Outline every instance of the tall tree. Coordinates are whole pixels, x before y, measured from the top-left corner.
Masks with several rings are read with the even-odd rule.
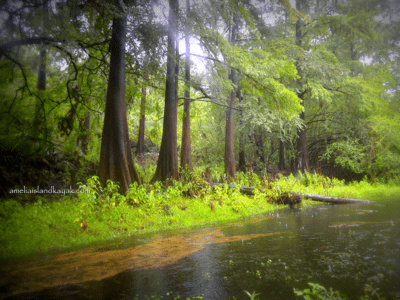
[[[144,155],[144,145],[145,125],[145,120],[146,100],[146,87],[143,80],[141,92],[142,92],[141,98],[140,113],[139,133],[138,140],[137,149],[136,153],[141,156]]]
[[[42,43],[39,47],[39,64],[37,80],[37,91],[41,92],[45,91],[46,87],[46,68],[47,46]],[[44,106],[43,100],[39,97],[37,97],[35,105],[35,110],[33,124],[33,128],[35,128],[34,135],[34,139],[38,139],[40,131],[43,129],[41,125],[42,121]],[[41,3],[42,7],[41,28],[42,33],[45,37],[46,33],[46,28],[48,12],[48,5],[46,1]],[[48,130],[43,130],[45,134]]]
[[[107,97],[102,138],[100,160],[98,170],[98,175],[101,183],[105,185],[107,180],[111,180],[120,184],[120,191],[124,194],[129,189],[129,185],[134,182],[140,182],[139,177],[133,162],[128,131],[125,95],[125,51],[126,23],[125,14],[120,2],[116,0],[115,5],[118,14],[113,17],[112,36],[110,44],[111,53],[110,58],[110,66],[107,91]]]
[[[284,143],[282,139],[280,139],[279,142],[279,159],[278,168],[281,170],[285,170],[285,166],[284,149]]]
[[[239,140],[239,164],[238,166],[239,170],[244,172],[246,169],[246,161],[244,145],[244,139],[243,135],[240,135]],[[241,93],[241,89],[239,85],[237,91],[237,97],[239,102],[239,106],[243,101],[243,98]],[[243,111],[241,110],[239,114],[240,126],[241,128],[243,124]]]
[[[90,122],[91,114],[89,110],[86,113],[84,120],[79,120],[79,126],[81,133],[78,137],[77,140],[76,145],[81,147],[82,153],[85,154],[87,153],[89,138]]]
[[[45,91],[46,87],[46,55],[47,51],[45,45],[40,45],[39,64],[38,74],[37,85],[37,89],[40,93],[41,92]],[[37,100],[36,98],[33,126],[36,129],[35,134],[35,138],[37,138],[40,130],[42,119],[41,121],[43,106],[43,100],[39,97]]]
[[[164,181],[169,178],[179,179],[177,143],[177,104],[175,75],[176,67],[176,58],[175,54],[176,48],[176,37],[178,30],[178,0],[169,0],[169,15],[168,20],[169,24],[168,33],[167,70],[164,113],[163,132],[159,156],[156,171],[154,176],[151,182],[160,181]]]
[[[190,61],[190,31],[189,27],[190,5],[190,0],[186,0],[186,12],[187,16],[185,38],[185,46],[186,50],[185,57],[185,77],[184,108],[182,126],[182,131],[181,154],[181,169],[187,169],[190,171],[192,171],[191,145],[190,124]]]
[[[307,144],[306,129],[305,125],[298,129],[297,134],[298,134],[297,143],[296,170],[309,170],[310,166],[309,161],[309,157]],[[298,87],[298,97],[304,102],[303,77],[303,73],[299,59],[296,64],[299,77],[297,81]],[[299,15],[296,24],[296,44],[301,50],[302,46],[303,35],[302,30],[302,19]],[[306,2],[303,0],[296,0],[296,9],[300,12],[302,11],[303,5]],[[304,122],[305,118],[304,110],[300,113],[300,117]]]
[[[225,169],[226,175],[228,179],[231,177],[236,178],[236,162],[235,158],[234,137],[234,113],[235,105],[237,90],[237,76],[236,71],[232,68],[230,72],[230,79],[232,84],[232,88],[227,100],[226,119],[225,147],[225,154],[224,158],[225,164]],[[233,45],[235,44],[236,37],[238,29],[238,19],[237,14],[235,8],[233,10],[233,25],[231,29],[230,43]]]

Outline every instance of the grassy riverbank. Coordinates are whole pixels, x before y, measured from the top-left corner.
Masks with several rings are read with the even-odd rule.
[[[81,188],[82,192],[73,197],[67,196],[54,200],[38,195],[35,203],[21,205],[24,195],[19,195],[22,199],[12,200],[2,200],[0,204],[0,260],[5,260],[30,255],[34,253],[65,250],[75,247],[82,247],[126,236],[211,225],[228,222],[252,216],[264,214],[271,211],[283,208],[283,206],[273,203],[272,199],[283,193],[292,191],[332,196],[356,198],[379,201],[380,197],[385,198],[395,195],[400,195],[400,187],[392,184],[372,184],[365,182],[346,184],[342,181],[334,180],[314,174],[284,177],[269,181],[252,174],[239,174],[235,184],[257,187],[255,196],[242,195],[239,190],[225,187],[211,187],[202,180],[192,178],[185,183],[174,181],[163,187],[160,183],[153,185],[133,185],[125,198],[116,192],[117,186],[110,182],[103,190],[95,177],[89,179]],[[316,205],[311,201],[303,201],[302,205]]]

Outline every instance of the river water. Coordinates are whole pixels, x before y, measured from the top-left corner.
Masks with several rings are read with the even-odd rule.
[[[249,220],[214,228],[201,229],[167,235],[142,238],[133,237],[120,243],[67,253],[48,255],[36,260],[2,268],[2,274],[7,274],[0,282],[0,298],[15,299],[182,299],[203,295],[203,299],[250,299],[244,291],[259,293],[258,299],[296,299],[294,289],[302,290],[309,287],[308,282],[317,283],[329,289],[338,290],[350,299],[358,299],[366,293],[365,289],[367,284],[375,290],[369,289],[368,294],[380,294],[380,299],[400,299],[400,198],[377,203],[357,205],[326,205],[308,208],[289,208]]]

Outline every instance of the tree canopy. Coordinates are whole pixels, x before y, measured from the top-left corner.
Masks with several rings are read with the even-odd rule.
[[[237,160],[242,159],[241,168],[262,173],[278,167],[292,172],[301,169],[298,158],[307,159],[307,168],[320,170],[330,175],[350,179],[400,176],[400,87],[399,82],[400,34],[397,29],[400,21],[400,6],[397,0],[351,0],[279,1],[269,0],[180,1],[36,0],[15,1],[8,0],[0,3],[0,133],[0,145],[4,155],[15,153],[22,159],[52,153],[64,158],[75,156],[98,166],[100,161],[100,151],[115,151],[115,146],[102,144],[106,129],[109,137],[128,147],[127,159],[116,153],[111,161],[101,163],[101,169],[120,160],[133,177],[135,145],[140,144],[141,153],[161,153],[154,180],[179,179],[179,156],[183,162],[180,167],[224,165],[227,177],[235,175]],[[119,62],[125,75],[117,78],[111,73],[116,46],[112,36],[115,32],[115,20],[124,20],[125,40]],[[117,84],[126,109],[119,112],[114,121],[107,123],[107,104]],[[111,124],[125,119],[127,129],[120,136]],[[124,192],[132,181],[140,181],[139,177],[122,183]],[[113,171],[103,178],[121,181],[121,177],[112,177]]]

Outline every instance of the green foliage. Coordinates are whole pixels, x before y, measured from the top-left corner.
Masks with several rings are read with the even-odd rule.
[[[308,289],[301,290],[294,288],[295,297],[299,296],[303,299],[310,300],[314,299],[331,300],[346,300],[348,297],[339,291],[335,291],[331,288],[328,290],[323,286],[316,283],[309,282],[308,284],[312,289],[306,288]],[[385,300],[383,299],[387,299],[381,295],[383,294],[377,292],[372,286],[372,284],[366,284],[364,291],[364,295],[360,298],[361,300],[376,299]]]
[[[111,211],[116,212],[111,214],[110,221],[114,221],[121,222],[123,219],[123,213],[118,210],[113,210],[113,208],[126,204],[127,199],[123,196],[118,193],[119,188],[118,184],[113,183],[111,180],[107,180],[106,187],[102,188],[97,176],[93,176],[86,181],[88,182],[84,185],[80,184],[80,190],[84,190],[86,193],[78,193],[78,204],[80,201],[81,205],[80,206],[79,217],[74,220],[74,222],[82,222],[86,220],[89,216],[96,215],[103,215],[106,211]]]
[[[272,199],[286,192],[300,192],[338,197],[345,197],[379,201],[400,193],[398,182],[393,182],[392,185],[376,183],[372,184],[364,181],[347,184],[336,179],[331,179],[317,174],[300,173],[296,176],[280,177],[273,181],[266,181],[251,173],[238,173],[238,185],[247,184],[257,186],[254,197],[241,194],[238,188],[234,189],[223,185],[212,188],[198,177],[184,182],[171,181],[167,186],[160,183],[152,185],[142,185],[132,184],[125,198],[118,193],[118,185],[109,181],[105,187],[101,186],[96,176],[89,178],[77,191],[76,197],[66,196],[58,201],[39,196],[36,197],[37,203],[21,205],[18,201],[24,202],[24,194],[15,200],[3,200],[0,204],[0,257],[4,259],[23,256],[38,252],[45,252],[58,249],[80,246],[128,235],[181,228],[195,227],[236,220],[244,217],[261,214],[284,207],[269,203],[268,199]],[[219,175],[215,169],[213,175],[218,177],[225,172],[221,169]],[[307,200],[301,205],[310,205]],[[25,239],[29,235],[32,239]],[[195,174],[202,173],[197,170]]]
[[[400,138],[397,133],[399,132],[400,128],[398,120],[398,117],[391,113],[389,114],[381,114],[370,117],[373,123],[370,135],[370,144],[368,156],[368,168],[369,174],[373,177],[385,175],[387,177],[391,177],[398,176],[400,171]]]
[[[327,147],[326,152],[319,158],[328,162],[332,162],[336,165],[340,165],[342,168],[347,169],[353,172],[358,173],[365,173],[366,169],[366,156],[365,152],[364,147],[359,144],[357,140],[347,140],[333,143]]]
[[[71,230],[73,222],[90,222],[88,232],[109,232],[110,228],[101,227],[100,221],[128,230],[149,230],[232,219],[272,208],[263,200],[277,198],[280,194],[294,191],[360,198],[387,192],[382,184],[389,183],[392,191],[400,179],[400,105],[398,87],[398,20],[387,25],[385,14],[392,13],[393,7],[381,5],[379,10],[374,0],[336,4],[334,14],[326,11],[327,5],[314,6],[311,2],[299,13],[286,0],[275,8],[276,24],[268,24],[254,12],[250,4],[231,1],[213,1],[195,5],[187,23],[192,35],[201,42],[208,60],[203,60],[204,73],[192,71],[192,97],[214,102],[193,101],[191,105],[192,162],[198,167],[194,174],[182,174],[183,181],[149,185],[133,184],[125,197],[119,195],[117,183],[107,182],[106,187],[101,187],[96,177],[86,178],[87,168],[93,170],[99,158],[105,105],[104,100],[108,81],[110,24],[114,15],[112,3],[104,3],[101,10],[91,4],[78,6],[61,3],[50,14],[43,14],[45,7],[38,6],[15,9],[8,1],[4,2],[4,29],[1,33],[0,87],[2,94],[0,101],[0,148],[3,164],[19,167],[38,154],[57,153],[54,165],[64,173],[63,184],[68,185],[79,180],[87,182],[81,187],[89,192],[78,194],[72,212],[67,209],[66,231]],[[165,49],[164,28],[155,16],[153,6],[143,4],[141,14],[134,9],[128,9],[130,19],[127,42],[131,51],[126,58],[126,85],[127,115],[130,139],[136,143],[142,86],[147,90],[146,113],[146,138],[154,144],[152,158],[139,165],[138,171],[145,184],[154,176],[157,146],[161,143],[165,89],[165,64],[161,65]],[[256,187],[255,196],[251,198],[225,186],[210,188],[201,177],[207,165],[212,181],[225,182],[223,165],[226,109],[226,95],[236,88],[228,76],[233,68],[236,72],[242,96],[235,112],[236,146],[241,140],[248,164],[259,170],[258,174],[238,172],[235,184]],[[296,145],[297,129],[306,125],[311,164],[315,165],[321,161],[355,174],[366,175],[377,184],[373,186],[365,180],[346,184],[342,181],[306,172],[268,182],[259,175],[264,175],[266,166],[277,165],[277,142],[284,141],[286,165],[290,165],[297,154]],[[9,221],[25,217],[25,211],[32,211],[32,228],[43,230],[36,218],[39,210],[53,206],[39,197],[36,205],[20,208],[11,202],[4,203],[3,210]],[[46,91],[37,91],[39,54],[46,47]],[[286,12],[293,23],[300,17],[309,24],[304,27],[302,48],[295,45],[294,26],[287,26]],[[5,46],[32,36],[49,38],[45,44],[21,45],[9,48]],[[229,41],[235,11],[240,25],[235,45]],[[84,135],[87,139],[87,154],[76,141]],[[298,67],[302,70],[302,91],[298,86]],[[84,121],[90,111],[89,131],[84,128]],[[45,177],[55,176],[47,170],[37,170]],[[199,86],[213,99],[204,99]],[[178,96],[182,96],[184,90],[180,81]],[[297,115],[304,110],[305,121]],[[211,213],[210,202],[214,205],[215,213]],[[22,231],[29,229],[17,222]],[[179,122],[183,116],[179,105]]]
[[[6,166],[13,166],[19,164],[19,163],[28,161],[38,154],[41,149],[37,146],[30,144],[27,140],[18,138],[19,139],[13,139],[9,137],[7,138],[0,138],[0,153],[2,154],[2,158],[1,165]]]
[[[294,292],[296,296],[300,296],[305,299],[308,300],[316,299],[331,300],[344,300],[348,298],[343,294],[338,291],[333,291],[332,287],[328,290],[324,287],[316,283],[313,283],[309,282],[308,285],[310,285],[312,289],[305,289],[301,291],[295,288]]]
[[[192,68],[192,98],[204,97],[197,87],[201,85],[218,105],[197,101],[192,102],[191,111],[193,160],[195,164],[216,166],[223,164],[225,125],[225,111],[224,104],[227,94],[235,88],[228,76],[232,68],[236,71],[243,98],[235,111],[236,146],[241,138],[246,156],[260,168],[259,162],[261,158],[252,136],[257,133],[263,141],[263,154],[270,164],[277,164],[277,152],[273,144],[283,139],[285,145],[286,165],[296,156],[295,141],[298,127],[306,126],[311,162],[314,166],[321,157],[353,173],[366,174],[371,178],[383,177],[387,180],[399,175],[400,147],[398,132],[398,77],[394,71],[398,66],[395,25],[382,21],[389,8],[384,5],[377,11],[375,1],[369,0],[362,6],[360,2],[335,4],[336,14],[327,13],[325,5],[306,4],[300,13],[286,1],[274,8],[276,23],[268,24],[256,14],[252,5],[239,2],[223,1],[219,4],[208,2],[195,5],[188,20],[181,20],[195,38],[200,40],[209,59],[203,61],[204,73]],[[46,42],[46,90],[37,92],[39,54],[44,45],[24,45],[7,49],[0,62],[0,86],[4,92],[0,101],[2,139],[10,141],[11,148],[28,141],[40,150],[56,149],[60,153],[76,153],[95,164],[99,159],[105,93],[108,80],[105,75],[109,67],[108,42],[113,13],[113,4],[105,4],[101,12],[91,5],[76,8],[59,2],[59,8],[51,14],[43,14],[45,7],[37,6],[18,10],[14,19],[5,13],[5,27],[0,36],[2,46],[32,35],[50,37],[62,42]],[[165,43],[163,26],[154,17],[153,6],[143,4],[141,16],[133,8],[127,11],[135,21],[129,25],[127,42],[132,52],[126,59],[126,93],[130,139],[134,144],[137,139],[141,92],[143,86],[147,90],[146,113],[146,138],[157,146],[161,143],[165,74],[165,64],[161,65]],[[288,26],[284,15],[294,22],[299,16],[311,26],[304,27],[302,48],[295,45],[295,34],[293,26]],[[232,26],[232,12],[236,12],[240,26],[235,44],[230,43],[229,33]],[[76,140],[84,135],[88,138],[88,152],[84,155]],[[149,164],[139,171],[147,183],[152,176],[153,167]],[[89,131],[84,131],[83,122],[88,111],[91,117]],[[297,68],[301,68],[303,87],[299,91]],[[38,128],[32,125],[37,114],[41,115]],[[304,109],[306,118],[303,122],[297,115]],[[183,82],[179,82],[179,97],[183,94]],[[14,9],[5,2],[4,11]],[[180,122],[183,110],[178,109]]]
[[[247,291],[244,291],[249,297],[251,300],[255,300],[257,299],[256,296],[260,295],[260,293],[256,293],[256,292],[251,293]]]
[[[2,260],[7,258],[24,256],[35,252],[48,251],[48,247],[57,245],[57,249],[65,247],[65,240],[59,234],[65,234],[69,235],[74,231],[73,226],[73,218],[77,213],[78,207],[69,202],[71,201],[47,203],[44,199],[40,198],[35,204],[28,204],[23,207],[15,200],[10,200],[2,201],[0,208],[0,214],[3,216],[0,223],[1,237],[1,241],[0,256]],[[30,237],[28,240],[26,236]]]
[[[205,277],[206,281],[209,281],[211,278],[209,274],[207,273],[205,273],[204,279]]]
[[[147,203],[153,196],[155,191],[153,189],[150,193],[144,185],[138,185],[136,181],[135,183],[131,184],[129,189],[126,195],[126,200],[127,198],[128,203],[133,204],[137,206],[138,205]]]
[[[245,172],[247,173],[242,172],[238,172],[237,175],[235,183],[236,184],[244,186],[251,186],[256,188],[260,188],[261,187],[263,183],[261,179],[257,174],[250,172]]]
[[[204,34],[218,41],[217,45],[218,49],[225,58],[229,66],[233,68],[243,75],[243,79],[241,83],[244,92],[255,97],[262,97],[268,104],[271,110],[278,111],[284,117],[291,118],[300,112],[302,108],[299,100],[295,93],[282,84],[282,81],[294,81],[297,77],[296,67],[293,60],[288,59],[284,53],[271,53],[267,51],[263,51],[260,47],[256,47],[251,50],[241,47],[232,45],[217,32],[208,29]],[[221,76],[216,75],[213,80],[219,80],[219,85],[225,88],[225,93],[231,90],[231,83],[229,80],[223,83]],[[222,72],[221,66],[217,65],[220,74]],[[221,74],[223,78],[227,78],[226,74]]]

